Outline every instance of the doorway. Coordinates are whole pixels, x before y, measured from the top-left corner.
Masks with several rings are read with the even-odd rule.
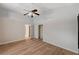
[[[30,26],[31,25],[25,24],[25,39],[30,38]]]
[[[43,40],[43,25],[41,24],[42,25],[38,25],[38,39]]]

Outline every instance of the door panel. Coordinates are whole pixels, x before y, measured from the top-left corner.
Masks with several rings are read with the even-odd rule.
[[[29,38],[30,36],[30,25],[26,24],[25,27],[25,38]]]

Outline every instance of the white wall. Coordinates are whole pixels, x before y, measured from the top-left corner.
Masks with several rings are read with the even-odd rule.
[[[2,21],[0,19],[0,38],[1,40],[3,35],[2,34]]]
[[[78,53],[78,34],[77,36],[78,33],[77,28],[78,30],[77,25],[78,27],[77,22],[77,18],[79,6],[78,4],[74,4],[76,5],[67,6],[55,9],[54,10],[51,6],[51,11],[47,11],[45,12],[49,14],[47,14],[43,16],[43,15],[39,17],[39,18],[35,20],[35,36],[37,39],[38,35],[38,26],[37,28],[38,24],[43,24],[43,39],[46,43],[47,42],[51,44],[54,44],[55,45],[63,48],[74,52]]]
[[[22,14],[18,12],[17,12],[15,8],[11,10],[12,9],[8,9],[13,7],[10,5],[12,7],[7,8],[7,6],[5,6],[2,4],[0,4],[0,44],[3,44],[15,41],[22,40],[24,39],[25,33],[25,24],[30,24],[30,21],[26,18],[22,15],[24,14]]]

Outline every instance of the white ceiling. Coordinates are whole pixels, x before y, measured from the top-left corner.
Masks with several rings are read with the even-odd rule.
[[[24,9],[28,10],[35,9],[35,8],[39,10],[40,12],[41,14],[41,12],[49,10],[49,11],[52,10],[56,9],[57,8],[69,6],[75,5],[75,3],[6,3],[2,4],[4,7],[9,9],[17,11],[21,13],[24,13],[25,12]]]

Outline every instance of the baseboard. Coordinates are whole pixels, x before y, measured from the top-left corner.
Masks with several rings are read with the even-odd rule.
[[[2,45],[15,42],[20,41],[25,39],[19,39],[17,40],[17,39],[12,41],[8,41],[0,43],[0,45]]]
[[[54,45],[60,48],[62,48],[71,52],[79,54],[77,53],[79,53],[79,48],[78,51],[76,51],[69,49],[59,46],[55,44],[53,44],[44,40],[43,41],[48,43],[52,45]]]

